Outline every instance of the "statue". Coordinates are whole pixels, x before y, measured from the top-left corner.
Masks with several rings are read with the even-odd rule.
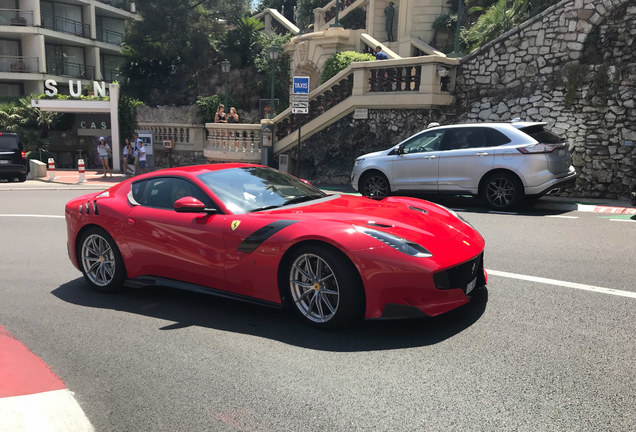
[[[385,27],[387,35],[387,42],[394,42],[393,33],[393,20],[395,12],[394,4],[395,3],[391,1],[384,11],[385,17]]]

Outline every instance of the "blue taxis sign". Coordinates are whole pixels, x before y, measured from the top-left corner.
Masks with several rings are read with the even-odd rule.
[[[309,94],[309,77],[298,76],[294,76],[293,79],[293,84],[292,93],[295,94]]]

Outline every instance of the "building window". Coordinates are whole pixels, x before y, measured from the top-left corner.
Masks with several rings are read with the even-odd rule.
[[[90,37],[90,25],[82,23],[82,10],[81,6],[70,5],[59,3],[54,3],[42,1],[41,6],[41,13],[42,27],[64,33],[87,38]]]
[[[101,58],[102,74],[103,80],[110,82],[122,80],[122,76],[120,74],[120,69],[125,61],[125,57],[116,56],[102,55]]]
[[[109,44],[120,45],[123,40],[125,28],[125,24],[123,20],[105,17],[98,16],[96,17],[97,29],[97,38],[98,40]]]
[[[79,78],[94,79],[94,68],[85,64],[84,49],[80,47],[46,44],[45,48],[47,73],[54,75],[75,77]]]
[[[0,82],[0,97],[18,97],[23,95],[23,89],[22,84],[18,83],[6,83]]]

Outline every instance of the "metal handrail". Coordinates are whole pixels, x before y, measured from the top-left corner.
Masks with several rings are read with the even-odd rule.
[[[34,14],[32,10],[8,9],[0,9],[0,25],[23,26],[33,26],[34,22],[33,18],[33,14]]]
[[[98,0],[98,2],[109,5],[121,9],[123,9],[130,12],[131,10],[131,4],[130,0]]]
[[[39,73],[39,59],[36,57],[12,56],[0,56],[0,72],[29,73]]]
[[[95,68],[92,66],[87,66],[82,64],[70,62],[59,63],[47,64],[47,70],[49,74],[61,76],[67,76],[80,78],[93,79],[95,78]]]
[[[116,31],[105,29],[101,29],[103,30],[99,31],[97,37],[99,41],[110,44],[119,45],[121,44],[123,40],[124,34]]]
[[[48,15],[42,15],[42,27],[63,33],[86,38],[90,38],[90,25],[81,22],[59,17]]]

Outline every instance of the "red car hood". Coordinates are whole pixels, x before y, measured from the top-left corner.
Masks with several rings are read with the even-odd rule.
[[[321,221],[363,226],[387,232],[412,241],[427,243],[433,238],[439,242],[453,238],[460,234],[472,229],[444,208],[423,200],[404,197],[392,197],[379,201],[364,197],[348,195],[334,195],[324,199],[318,200],[314,203],[310,202],[286,207],[268,212],[278,219],[282,217],[316,224],[316,230],[320,229],[318,225]]]

